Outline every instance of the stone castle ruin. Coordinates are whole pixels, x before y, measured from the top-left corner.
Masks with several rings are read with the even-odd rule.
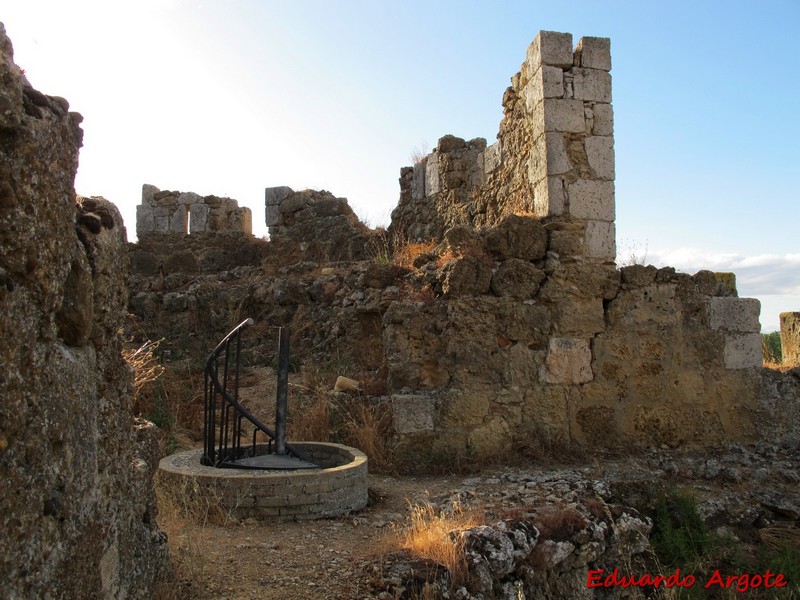
[[[330,365],[362,383],[362,393],[391,411],[391,446],[400,457],[438,461],[455,457],[496,458],[534,441],[560,441],[598,450],[713,445],[764,439],[796,446],[800,429],[800,382],[795,374],[762,369],[757,300],[738,298],[732,276],[703,271],[690,275],[643,265],[615,266],[614,152],[609,39],[583,37],[574,48],[571,35],[541,31],[503,97],[504,115],[495,144],[446,136],[419,164],[401,170],[400,199],[387,231],[372,231],[361,223],[344,200],[321,190],[266,189],[268,242],[252,237],[250,211],[230,199],[161,190],[145,184],[136,224],[138,243],[125,245],[124,225],[114,205],[101,198],[75,198],[74,179],[82,136],[79,117],[64,99],[34,91],[13,62],[12,46],[0,24],[0,302],[3,372],[0,376],[0,474],[4,507],[0,532],[13,550],[0,557],[7,597],[149,598],[165,563],[165,539],[156,525],[152,479],[158,453],[151,425],[131,418],[132,375],[121,356],[121,326],[130,311],[154,340],[163,337],[169,358],[202,359],[226,332],[246,315],[270,326],[292,325],[300,363]],[[248,358],[257,364],[266,338],[255,326]]]
[[[360,224],[345,200],[321,191],[267,188],[265,202],[271,240],[263,250],[264,264],[274,275],[240,290],[240,308],[275,325],[290,322],[303,333],[302,344],[309,354],[344,353],[382,380],[381,397],[391,404],[395,439],[398,449],[448,455],[494,456],[534,438],[558,439],[593,447],[708,445],[773,436],[779,439],[796,437],[799,412],[797,380],[762,370],[758,300],[737,297],[733,276],[705,271],[690,275],[646,265],[616,268],[613,123],[610,42],[607,38],[582,38],[574,48],[571,34],[541,32],[528,49],[526,59],[503,96],[504,115],[495,144],[445,135],[431,154],[401,172],[399,202],[384,238]],[[169,291],[137,277],[135,244],[132,308],[146,322],[166,310],[172,324],[197,322],[200,309],[223,304],[199,284],[187,290],[178,276]],[[432,249],[414,258],[413,265],[381,264],[374,247],[387,237],[392,244],[428,243]],[[149,215],[151,198],[169,198],[175,208],[190,194],[153,195],[145,185],[141,214]],[[174,227],[162,220],[162,232],[184,229],[181,219]]]

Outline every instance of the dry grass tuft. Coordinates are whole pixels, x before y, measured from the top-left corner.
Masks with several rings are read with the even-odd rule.
[[[559,507],[549,507],[541,512],[534,521],[537,528],[538,528],[543,539],[547,539],[555,541],[564,541],[568,540],[579,531],[586,527],[587,524],[585,519],[574,507]]]
[[[345,422],[345,427],[348,440],[350,444],[365,453],[369,457],[371,471],[381,473],[392,472],[395,468],[393,461],[392,454],[386,446],[386,441],[391,423],[391,414],[387,404],[357,402],[348,409]]]
[[[759,530],[759,535],[764,546],[774,551],[779,551],[788,546],[800,548],[800,528],[793,523],[783,523],[768,527]]]
[[[347,393],[332,393],[329,378],[319,373],[309,375],[301,389],[304,397],[300,398],[291,413],[287,429],[290,439],[341,443],[358,448],[369,457],[371,472],[382,473],[395,472],[393,454],[387,445],[391,435],[391,409],[388,403],[373,400],[359,392]]]
[[[154,341],[149,340],[145,341],[142,345],[136,348],[123,349],[122,354],[123,358],[130,366],[133,370],[134,374],[134,410],[138,409],[138,402],[145,390],[150,387],[163,375],[165,369],[155,354],[162,340]],[[141,413],[140,409],[137,414]]]
[[[415,260],[421,255],[433,252],[436,247],[436,243],[432,240],[425,242],[407,242],[395,246],[392,258],[392,262],[397,265],[408,268],[413,268]]]
[[[429,503],[425,502],[411,507],[410,524],[407,528],[396,530],[395,534],[398,545],[414,557],[430,560],[445,567],[451,575],[453,582],[460,583],[467,574],[467,565],[463,538],[461,532],[485,523],[487,518],[482,510],[471,508],[465,508],[455,501],[447,511],[438,511]]]

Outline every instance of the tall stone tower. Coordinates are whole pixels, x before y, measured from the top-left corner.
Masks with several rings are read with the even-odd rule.
[[[533,212],[540,217],[566,217],[583,225],[583,258],[599,261],[614,261],[616,254],[614,221],[615,217],[613,112],[611,104],[610,43],[609,38],[583,37],[573,50],[572,34],[543,31],[539,33],[528,49],[521,73],[522,92],[527,120],[533,142],[528,163],[528,178],[533,190]]]

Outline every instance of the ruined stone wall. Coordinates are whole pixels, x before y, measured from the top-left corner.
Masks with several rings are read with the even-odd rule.
[[[571,35],[542,32],[529,48],[527,58],[504,97],[504,117],[496,145],[444,136],[431,155],[401,173],[401,197],[387,237],[438,241],[436,246],[392,264],[390,252],[379,254],[368,246],[377,239],[361,225],[344,200],[325,192],[266,189],[267,220],[271,237],[262,266],[195,278],[142,279],[132,290],[131,310],[161,323],[162,331],[207,329],[208,315],[231,326],[246,316],[271,325],[293,324],[293,346],[308,364],[337,363],[338,375],[371,378],[375,395],[387,395],[400,456],[500,455],[528,445],[577,442],[589,448],[700,445],[765,438],[792,443],[800,429],[800,379],[761,369],[758,300],[737,297],[734,276],[701,271],[693,275],[641,265],[617,269],[615,264],[613,127],[610,100],[610,43],[604,38],[583,38],[573,50]]]
[[[266,188],[265,193],[266,223],[269,229],[271,246],[270,253],[274,260],[284,263],[301,260],[327,262],[362,260],[374,254],[374,249],[370,245],[370,230],[358,219],[345,198],[338,198],[326,191],[304,190],[296,192],[286,186]]]
[[[153,185],[145,184],[142,191],[142,202],[137,208],[136,232],[140,238],[149,234],[168,234],[235,233],[252,236],[252,216],[249,208],[239,207],[237,202],[233,199],[214,196],[201,196],[192,192],[162,191]]]
[[[616,256],[615,235],[613,110],[611,106],[610,39],[583,37],[573,50],[571,34],[541,32],[530,46],[520,72],[513,76],[503,98],[504,117],[500,125],[497,142],[488,148],[484,139],[467,142],[449,135],[441,138],[434,152],[415,165],[401,170],[401,200],[392,215],[392,229],[410,240],[441,240],[446,230],[456,225],[482,226],[495,223],[506,214],[534,215],[563,232],[553,250],[576,258],[612,262]]]
[[[467,252],[433,272],[433,263],[419,267],[434,274],[444,298],[427,302],[394,302],[384,315],[384,344],[396,431],[410,448],[435,448],[444,453],[503,454],[516,445],[570,440],[591,447],[710,445],[732,440],[755,440],[770,430],[792,435],[785,422],[798,423],[797,389],[789,394],[791,400],[775,414],[761,367],[758,300],[740,298],[712,273],[704,270],[692,276],[666,268],[634,266],[618,270],[612,265],[575,261],[561,262],[551,248],[559,238],[533,217],[506,216],[498,225],[478,231]]]
[[[542,31],[529,48],[525,62],[503,98],[504,116],[496,144],[473,155],[451,174],[449,154],[474,146],[451,136],[442,139],[433,154],[401,174],[401,198],[392,223],[410,239],[435,239],[454,259],[441,266],[421,263],[447,301],[427,304],[394,303],[384,315],[384,341],[396,431],[409,449],[425,447],[446,453],[500,454],[535,440],[572,440],[590,447],[708,445],[734,440],[754,440],[766,434],[792,439],[800,417],[798,381],[788,376],[779,384],[762,367],[758,300],[737,298],[734,286],[707,270],[693,276],[641,265],[618,270],[615,265],[613,128],[609,39],[584,37],[573,50],[571,35]],[[776,403],[778,387],[788,402]]]
[[[0,397],[0,499],[3,509],[0,519],[2,595],[6,598],[151,598],[154,580],[165,564],[166,540],[156,526],[152,476],[157,463],[157,447],[149,424],[134,422],[130,410],[132,384],[130,370],[122,358],[119,331],[127,304],[125,230],[116,206],[100,198],[76,198],[73,185],[82,137],[80,118],[62,98],[47,96],[30,87],[13,61],[13,49],[0,23],[0,220]]]

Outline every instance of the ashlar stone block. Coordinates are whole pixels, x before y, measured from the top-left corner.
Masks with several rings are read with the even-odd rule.
[[[531,151],[529,162],[529,181],[535,184],[549,175],[557,175],[569,172],[572,168],[567,152],[564,136],[557,132],[550,132],[544,134],[537,139]]]
[[[201,203],[189,205],[189,226],[190,234],[206,232],[210,209],[208,205]]]
[[[603,221],[615,221],[614,184],[610,181],[600,181],[580,179],[568,185],[570,208],[570,214],[576,218]]]
[[[559,338],[554,337],[549,340],[548,352],[545,364],[545,379],[547,383],[575,385],[590,382],[593,378],[591,366],[591,352],[589,340],[581,339]]]
[[[711,297],[708,304],[709,322],[712,329],[723,329],[730,332],[745,333],[760,333],[760,303],[759,299],[730,297]]]
[[[240,232],[248,235],[252,235],[252,214],[249,208],[245,207],[241,207],[231,211],[228,218],[228,230],[236,232]]]
[[[177,209],[173,210],[169,218],[169,231],[177,233],[187,233],[188,225],[187,221],[188,217],[188,212],[185,206],[181,205]]]
[[[289,186],[278,186],[276,187],[269,187],[265,188],[265,206],[279,206],[284,199],[295,192]]]
[[[724,362],[726,369],[740,369],[757,367],[761,367],[763,363],[763,357],[761,345],[761,337],[759,333],[727,334],[725,341],[724,354]]]
[[[265,210],[265,219],[267,227],[274,227],[282,225],[283,221],[279,206],[275,205],[266,205]]]
[[[580,66],[607,71],[611,70],[611,58],[610,47],[611,43],[609,38],[593,37],[582,37],[577,44],[576,51],[580,56]]]
[[[532,134],[535,139],[545,132],[556,131],[567,133],[585,133],[586,126],[583,101],[571,99],[549,99],[538,104],[534,109],[531,118]]]
[[[593,115],[593,121],[592,134],[598,136],[613,136],[613,109],[611,104],[601,103],[597,103],[592,107]]]
[[[137,236],[140,235],[153,232],[155,229],[154,214],[154,210],[151,206],[142,204],[136,206],[136,228]]]
[[[439,154],[435,152],[428,157],[425,169],[425,197],[438,193],[441,189],[441,179],[439,171]]]
[[[526,103],[526,107],[530,113],[545,98],[564,98],[564,71],[560,68],[546,65],[542,65],[528,82],[523,90],[523,97]]]
[[[600,221],[588,221],[586,227],[584,247],[587,258],[600,259],[610,261],[614,261],[616,257],[615,226],[614,222]]]
[[[426,167],[425,160],[418,162],[413,166],[412,183],[411,190],[413,200],[421,200],[425,198]]]
[[[556,176],[549,176],[534,184],[534,212],[538,217],[557,216],[563,214],[565,202],[564,183],[560,177]]]
[[[155,200],[154,199],[155,194],[161,191],[160,189],[155,186],[148,184],[143,184],[142,189],[142,204],[153,204]]]
[[[563,33],[547,31],[540,31],[527,50],[527,57],[526,61],[534,73],[538,70],[541,64],[559,67],[571,67],[573,64],[573,52],[572,35],[568,33]]]
[[[614,139],[610,136],[588,136],[584,142],[587,156],[590,168],[594,171],[595,176],[601,180],[612,181],[615,179],[615,168]]]
[[[392,396],[392,423],[397,433],[416,433],[422,431],[433,431],[435,408],[433,399],[427,396],[406,394]]]
[[[612,98],[611,85],[611,77],[608,72],[595,69],[575,68],[573,71],[573,97],[576,99],[606,103],[610,103]]]

